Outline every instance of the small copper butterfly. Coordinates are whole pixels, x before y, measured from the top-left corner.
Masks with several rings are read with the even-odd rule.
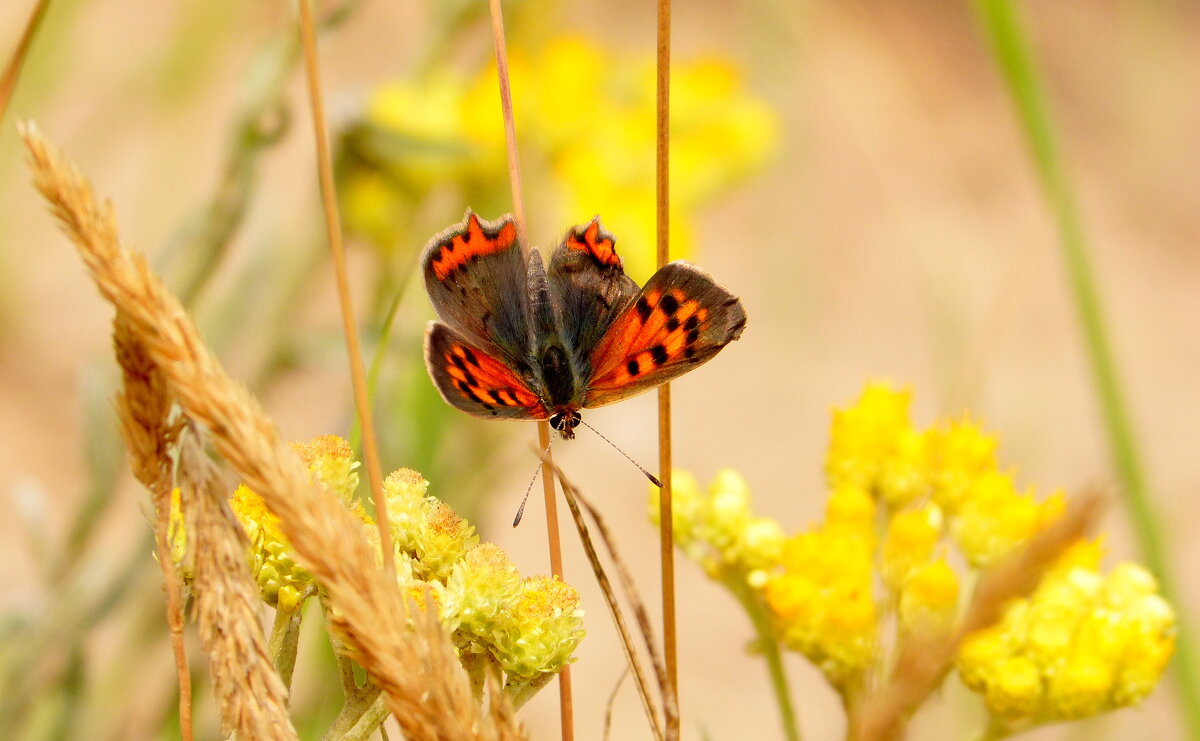
[[[625,273],[612,236],[603,229],[598,218],[569,230],[545,267],[536,248],[523,255],[511,216],[492,222],[482,221],[469,208],[462,222],[433,237],[420,256],[426,289],[441,322],[429,322],[424,349],[428,372],[447,403],[474,416],[491,419],[545,420],[565,438],[573,438],[583,409],[610,404],[658,386],[706,362],[741,335],[747,319],[741,301],[697,267],[683,261],[672,262],[655,273],[642,289]]]

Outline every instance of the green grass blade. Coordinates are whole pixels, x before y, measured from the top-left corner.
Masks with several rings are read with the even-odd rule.
[[[1057,223],[1071,288],[1078,313],[1116,471],[1145,561],[1161,582],[1163,591],[1181,611],[1163,532],[1146,483],[1136,440],[1125,402],[1092,270],[1085,234],[1058,147],[1047,104],[1024,30],[1010,0],[974,0],[973,5],[1007,85],[1031,151],[1041,185]],[[1177,647],[1173,668],[1185,721],[1191,738],[1200,738],[1200,673],[1188,617],[1179,613]]]

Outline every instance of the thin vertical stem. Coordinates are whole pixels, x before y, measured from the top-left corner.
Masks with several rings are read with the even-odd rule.
[[[1189,619],[1183,613],[1167,553],[1166,540],[1148,488],[1103,315],[1100,296],[1094,280],[1085,233],[1055,136],[1048,106],[1026,36],[1016,12],[1009,0],[974,0],[975,11],[991,43],[997,65],[1004,76],[1026,136],[1047,202],[1058,222],[1059,237],[1104,420],[1115,467],[1144,559],[1161,583],[1163,593],[1173,601],[1180,614],[1177,629],[1177,650],[1172,667],[1184,717],[1192,738],[1200,738],[1200,666]]]
[[[497,66],[497,73],[505,136],[514,214],[519,239],[525,251],[530,247],[527,232],[515,128],[515,124],[501,5],[500,0],[488,0]],[[545,450],[549,464],[542,467],[542,475],[548,543],[552,574],[563,579],[563,569],[552,460],[549,451],[551,430],[547,422],[538,422],[539,450]],[[561,739],[565,741],[573,740],[573,699],[569,666],[559,673]]]
[[[678,708],[678,688],[673,533],[672,484],[671,407],[670,384],[663,384],[658,390],[659,454],[659,478],[663,486],[660,498],[660,536],[661,580],[665,663],[673,702]],[[671,0],[658,0],[657,30],[656,141],[656,187],[657,265],[660,269],[669,262],[669,93]],[[667,739],[677,739],[680,733],[679,716],[668,717]]]
[[[800,735],[795,711],[792,705],[789,686],[783,664],[778,638],[771,626],[770,619],[759,597],[748,593],[739,593],[739,598],[750,618],[757,635],[757,647],[762,653],[767,663],[773,691],[780,711],[780,718],[787,741],[800,741]]]
[[[156,483],[154,502],[157,508],[154,526],[154,536],[157,554],[167,594],[167,621],[177,672],[179,687],[179,698],[180,732],[182,741],[193,740],[192,693],[191,679],[183,631],[183,605],[179,581],[168,538],[170,518],[171,494],[169,481],[165,478]]]
[[[0,120],[2,120],[15,89],[16,83],[34,37],[43,20],[50,0],[39,0],[32,12],[16,48],[13,53],[0,78]]]
[[[382,484],[382,475],[365,372],[350,291],[336,197],[320,83],[313,19],[309,0],[299,0],[301,36],[316,148],[320,185],[328,238],[340,304],[356,408],[362,431],[364,457],[373,498],[385,571],[391,578],[395,578],[395,565],[387,509]]]

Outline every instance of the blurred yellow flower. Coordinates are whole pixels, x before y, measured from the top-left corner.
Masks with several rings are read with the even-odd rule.
[[[839,529],[818,528],[789,538],[784,544],[780,561],[781,571],[770,577],[763,588],[765,596],[785,645],[804,654],[821,669],[835,686],[844,687],[851,683],[867,669],[874,655],[878,631],[877,618],[878,609],[873,596],[872,542],[861,534]]]
[[[888,383],[869,383],[854,406],[834,411],[830,444],[826,462],[826,473],[829,484],[834,489],[847,484],[856,486],[878,497],[890,506],[901,506],[924,494],[926,490],[926,464],[924,437],[912,426],[909,416],[911,392],[894,390]]]
[[[509,67],[515,120],[523,164],[542,168],[540,181],[526,173],[526,182],[542,182],[551,202],[541,204],[562,227],[585,222],[598,214],[623,244],[622,254],[628,273],[641,283],[653,272],[655,235],[655,78],[653,58],[645,54],[630,56],[579,35],[551,39],[538,49],[510,49]],[[393,82],[372,92],[363,119],[348,128],[341,141],[341,191],[348,229],[387,247],[396,241],[402,212],[437,184],[455,184],[485,200],[489,182],[498,202],[506,199],[504,132],[493,64],[466,80],[438,69],[425,79]],[[746,91],[735,65],[723,58],[713,56],[676,62],[672,72],[671,153],[671,245],[674,256],[688,258],[695,249],[691,221],[707,203],[762,167],[776,147],[779,127],[770,106]]]
[[[1011,604],[998,626],[971,635],[960,649],[957,668],[966,686],[983,694],[990,711],[1008,722],[1049,722],[1087,717],[1139,702],[1154,688],[1173,652],[1175,616],[1169,605],[1158,595],[1155,580],[1145,569],[1130,563],[1118,565],[1106,578],[1092,567],[1073,565],[1070,559],[1048,574],[1032,597]]]
[[[682,470],[672,471],[672,510],[676,543],[712,577],[738,589],[746,585],[762,584],[767,569],[778,560],[783,541],[783,532],[773,520],[751,514],[749,488],[744,479],[734,471],[727,469],[719,472],[706,493],[702,492],[694,477]],[[650,489],[649,512],[652,521],[658,523],[660,490],[652,485]]]

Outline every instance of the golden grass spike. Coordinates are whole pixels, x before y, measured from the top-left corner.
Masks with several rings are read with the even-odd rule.
[[[385,694],[407,738],[514,739],[522,735],[509,713],[496,709],[483,716],[473,698],[468,679],[455,657],[447,634],[431,618],[423,623],[418,609],[410,609],[395,580],[387,579],[357,519],[334,496],[311,484],[301,461],[289,450],[253,395],[230,378],[200,339],[191,319],[141,257],[120,246],[110,206],[96,204],[89,185],[73,166],[52,151],[36,128],[24,125],[20,131],[28,147],[36,184],[78,249],[102,295],[127,315],[152,360],[163,370],[170,390],[189,418],[209,431],[215,449],[280,519],[280,526],[302,562],[322,584],[337,615],[332,622],[354,650],[355,657]],[[417,632],[407,627],[406,614],[416,616]]]
[[[181,505],[187,521],[187,544],[194,563],[195,615],[204,649],[209,657],[213,686],[225,734],[235,730],[239,738],[291,740],[299,738],[289,719],[287,703],[288,693],[270,657],[258,615],[261,599],[245,563],[248,546],[243,530],[226,503],[230,488],[202,449],[196,434],[189,434],[181,442],[178,475],[181,491]]]
[[[1006,604],[1014,599],[1026,596],[1033,591],[1046,571],[1067,548],[1090,530],[1102,510],[1103,498],[1098,492],[1087,491],[1075,499],[1066,514],[1034,537],[1019,551],[986,572],[981,579],[959,625],[949,634],[938,637],[914,636],[900,646],[898,659],[890,680],[876,692],[866,698],[853,718],[848,737],[857,741],[890,741],[903,738],[905,720],[939,685],[951,667],[959,646],[968,635],[998,621]]]

